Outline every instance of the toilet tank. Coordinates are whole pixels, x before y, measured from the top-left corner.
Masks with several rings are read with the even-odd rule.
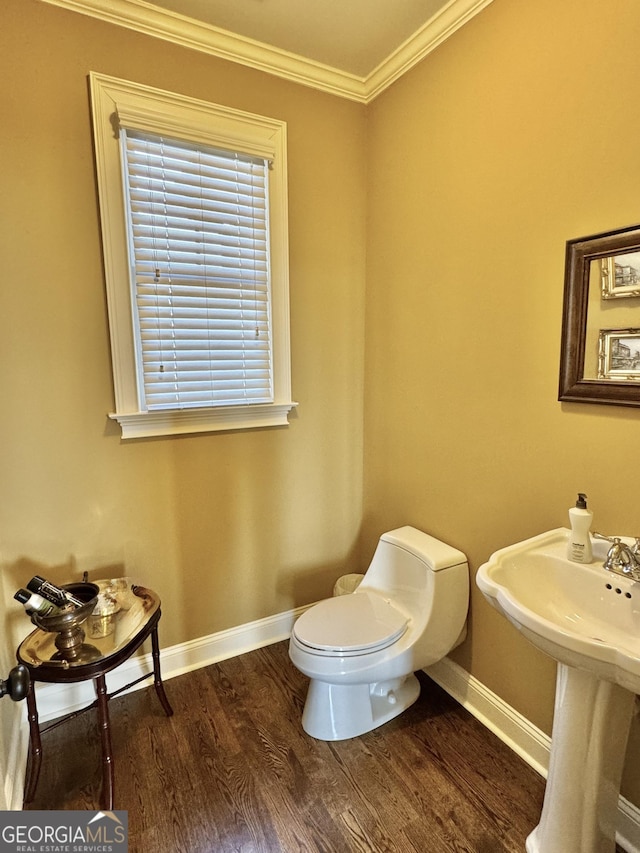
[[[372,560],[359,589],[374,589],[383,594],[388,593],[393,598],[397,592],[404,598],[406,593],[412,593],[419,595],[431,588],[433,581],[432,573],[467,563],[466,555],[457,549],[411,526],[405,526],[385,533],[381,536]]]
[[[422,668],[442,658],[464,639],[469,597],[469,574],[466,554],[413,527],[406,526],[386,533],[381,536],[369,568],[355,594],[368,591],[377,593],[407,615],[410,621],[405,637],[410,645],[414,669]]]

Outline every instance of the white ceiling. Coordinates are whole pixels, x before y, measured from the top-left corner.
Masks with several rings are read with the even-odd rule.
[[[366,77],[410,37],[449,4],[449,0],[153,0],[153,5],[358,76]]]

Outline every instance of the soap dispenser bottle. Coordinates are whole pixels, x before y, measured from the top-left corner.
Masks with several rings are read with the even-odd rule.
[[[579,492],[575,506],[569,509],[569,517],[571,529],[568,541],[567,555],[570,560],[581,563],[591,563],[593,555],[590,531],[593,514],[587,507],[586,495]]]

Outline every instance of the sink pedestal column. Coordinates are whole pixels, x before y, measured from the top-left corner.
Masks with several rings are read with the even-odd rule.
[[[619,791],[630,725],[634,709],[635,695],[616,684],[601,680],[591,673],[558,663],[554,716],[549,771],[540,823],[527,839],[526,846],[527,853],[614,853]]]

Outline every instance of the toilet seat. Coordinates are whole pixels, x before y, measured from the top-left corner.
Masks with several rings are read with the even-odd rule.
[[[364,591],[333,598],[316,604],[299,617],[294,626],[293,632],[295,639],[311,653],[326,655],[354,656],[381,650],[395,642],[406,630],[409,619],[381,596]]]

